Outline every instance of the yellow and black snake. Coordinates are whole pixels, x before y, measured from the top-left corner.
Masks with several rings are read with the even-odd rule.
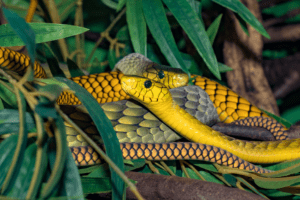
[[[120,145],[123,152],[124,158],[136,158],[142,151],[147,159],[202,159],[215,162],[242,169],[249,169],[258,172],[264,172],[262,168],[258,168],[247,162],[219,148],[203,144],[180,143],[160,144],[131,144],[125,143]],[[203,77],[205,83],[203,87],[209,91],[214,90],[215,94],[209,93],[219,114],[223,120],[241,119],[250,116],[264,116],[265,114],[254,106],[225,87],[221,86],[217,83],[208,81]],[[128,99],[129,97],[120,85],[120,79],[125,76],[119,72],[106,73],[72,78],[71,79],[85,88],[97,99],[99,103],[108,102],[116,100]],[[169,88],[182,86],[187,83],[187,76],[178,70],[168,71],[158,68],[153,62],[149,65],[139,62],[145,70],[137,74],[162,83],[166,85],[170,84]],[[23,74],[29,64],[29,58],[16,52],[0,47],[0,65],[5,68],[16,71]],[[74,105],[80,103],[73,94],[64,92],[57,101],[60,105],[65,103]],[[45,73],[38,63],[35,63],[35,77],[45,77]],[[91,152],[88,147],[82,147],[78,149],[74,147],[73,149],[74,157],[79,155],[85,150],[89,150],[86,152]],[[202,80],[196,77],[196,85],[200,85]],[[225,107],[235,106],[233,111]],[[129,60],[136,66],[136,61]],[[176,81],[179,77],[183,82]],[[90,155],[85,152],[81,155]],[[195,146],[200,149],[194,149]],[[225,117],[224,113],[228,114]],[[123,63],[124,66],[128,64]],[[220,94],[217,92],[220,90]],[[239,112],[241,110],[245,111]]]

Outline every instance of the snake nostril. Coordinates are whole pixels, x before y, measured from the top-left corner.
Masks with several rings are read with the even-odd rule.
[[[150,80],[146,80],[144,83],[145,88],[150,88],[152,86],[152,82]]]

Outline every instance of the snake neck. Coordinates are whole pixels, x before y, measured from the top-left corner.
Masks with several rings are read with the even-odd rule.
[[[166,124],[175,131],[190,141],[216,146],[228,151],[245,160],[256,163],[272,163],[295,159],[300,157],[300,150],[299,152],[300,143],[299,139],[280,141],[260,142],[244,141],[231,138],[205,125],[193,117],[183,109],[181,108],[171,100],[167,100],[169,101],[146,105],[145,106]]]

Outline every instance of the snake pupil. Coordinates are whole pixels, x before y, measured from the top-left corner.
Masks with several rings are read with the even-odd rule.
[[[147,88],[150,88],[152,86],[152,82],[149,80],[148,80],[144,82],[144,86]]]
[[[164,78],[165,76],[164,72],[162,70],[158,72],[158,75],[160,79]]]

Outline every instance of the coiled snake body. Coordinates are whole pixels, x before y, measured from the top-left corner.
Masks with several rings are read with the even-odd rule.
[[[238,168],[251,170],[262,173],[267,172],[219,148],[203,144],[181,143],[157,144],[133,144],[125,143],[121,145],[124,158],[134,159],[138,157],[144,157],[148,159],[202,159]],[[216,83],[212,83],[212,88],[208,85],[209,81],[205,80],[203,85],[201,82],[202,78],[197,77],[195,85],[202,85],[204,89],[215,91],[208,94],[213,101],[222,120],[228,122],[231,120],[242,118],[249,116],[264,116],[265,114],[245,100],[226,88],[226,92],[217,93],[223,87]],[[222,143],[230,141],[232,145],[238,140],[232,140],[219,133],[201,125],[205,133],[211,138],[209,134],[214,135],[218,145],[227,150],[255,162],[262,162],[261,158],[257,160],[258,156],[265,156],[265,152],[260,153],[256,152],[260,147],[266,148],[273,148],[272,152],[278,152],[267,162],[277,162],[282,160],[283,155],[285,155],[286,151],[280,154],[281,148],[291,150],[293,157],[298,156],[295,149],[298,147],[298,141],[282,141],[275,143],[258,143],[252,142],[245,143],[244,147],[238,147],[238,145],[233,145],[235,149],[231,149]],[[124,85],[120,87],[120,79],[124,74],[115,72],[100,74],[71,78],[76,82],[88,90],[100,103],[118,100],[130,98],[122,89]],[[138,74],[167,85],[171,88],[181,86],[177,79],[187,80],[187,76],[175,70],[167,71],[161,70],[153,62],[139,62],[129,59],[133,65],[140,63],[144,70],[140,70]],[[23,55],[0,47],[0,64],[2,67],[16,71],[23,72],[29,64],[29,58]],[[73,94],[64,92],[57,101],[60,104],[66,103],[71,104],[76,104],[80,103]],[[79,148],[75,147],[72,150],[75,157],[83,153],[84,156],[88,151],[93,155],[92,150],[87,146]],[[158,85],[154,82],[157,87],[151,93],[166,96],[169,91],[162,85]],[[35,62],[35,77],[45,77],[45,74],[39,65]],[[150,105],[150,108],[153,113],[157,112],[161,119],[168,117],[157,111],[163,108],[161,105],[153,109]],[[174,114],[183,113],[187,118],[194,119],[177,107],[176,111],[169,109]],[[190,136],[186,136],[191,140],[195,139],[199,141],[199,137],[194,135]],[[171,121],[169,125],[177,131],[182,131],[172,125],[175,123]],[[149,98],[145,100],[141,101],[141,104],[150,103]],[[230,106],[235,106],[234,111],[228,109]],[[207,144],[211,144],[205,137],[204,140]],[[228,103],[231,99],[236,105]],[[238,112],[245,108],[247,112]],[[122,66],[129,65],[123,61]],[[126,87],[126,92],[132,94]],[[225,96],[225,99],[219,97],[219,95]],[[190,125],[185,125],[188,130]],[[124,75],[123,80],[127,80]],[[159,90],[164,91],[162,94]],[[225,106],[221,103],[225,102]]]

